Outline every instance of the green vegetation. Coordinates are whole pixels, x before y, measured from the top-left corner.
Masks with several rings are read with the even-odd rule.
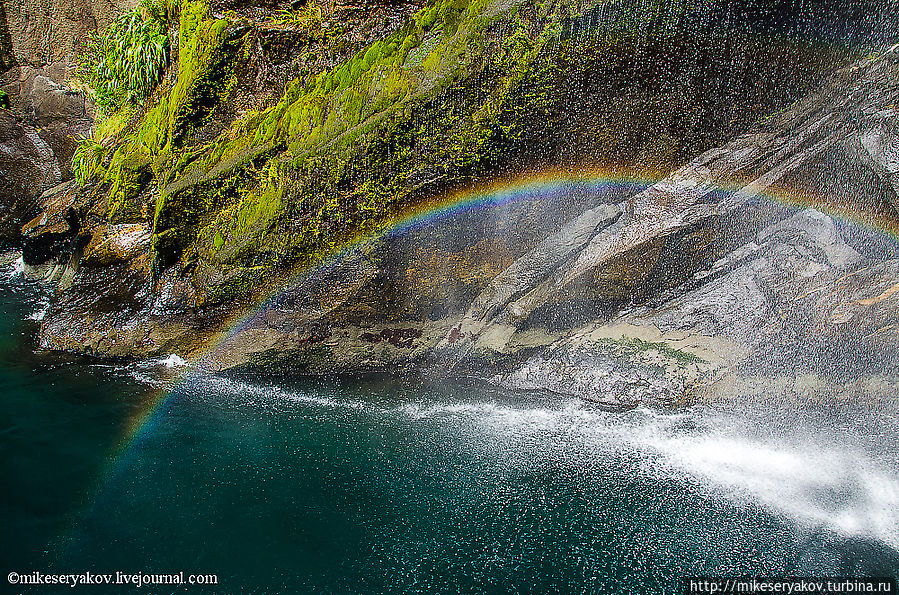
[[[95,123],[94,135],[94,139],[100,142],[122,133],[131,121],[137,111],[136,108],[129,105],[125,105],[117,111],[109,115],[102,120]]]
[[[97,176],[100,170],[106,151],[102,145],[90,138],[82,139],[72,159],[72,170],[79,185],[83,187]]]
[[[595,343],[605,344],[626,350],[631,353],[636,353],[655,350],[667,357],[685,364],[694,363],[708,363],[707,361],[691,353],[678,349],[674,348],[663,342],[659,342],[645,341],[641,339],[622,336],[620,339],[604,338],[598,339]]]
[[[128,103],[136,104],[142,101],[150,94],[162,77],[169,63],[170,51],[167,29],[167,9],[155,0],[142,0],[141,6],[123,14],[111,23],[101,35],[93,35],[79,61],[78,78],[90,88],[96,101],[105,113],[111,113]]]
[[[8,95],[4,90],[0,89],[0,108],[6,109],[10,109],[10,99]]]
[[[411,180],[424,167],[434,167],[442,179],[477,164],[486,155],[496,119],[540,49],[540,43],[524,43],[522,34],[494,49],[490,62],[476,64],[467,52],[487,52],[487,48],[477,43],[481,30],[497,17],[486,17],[488,3],[452,0],[431,4],[396,33],[372,44],[333,70],[290,84],[278,104],[262,112],[251,112],[235,124],[233,133],[218,138],[206,155],[166,189],[166,196],[185,191],[192,185],[240,171],[245,175],[257,168],[253,163],[277,151],[277,156],[269,161],[281,182],[275,195],[272,182],[240,185],[226,204],[199,232],[201,256],[214,252],[216,262],[248,252],[236,247],[256,246],[256,260],[268,253],[275,262],[293,259],[305,260],[326,254],[358,234],[373,233],[384,223],[410,206],[409,196],[415,187]],[[473,81],[466,76],[472,69],[492,68],[492,78]],[[267,233],[281,225],[290,225],[288,233]],[[334,191],[341,184],[355,189],[349,194]],[[410,64],[409,55],[421,46],[426,47]],[[413,147],[430,147],[430,154],[422,154]],[[528,23],[514,20],[515,25],[523,30]]]
[[[195,135],[229,99],[239,71],[252,57],[253,31],[228,19],[214,19],[205,0],[183,0],[169,12],[179,14],[178,74],[136,109],[125,102],[97,128],[96,141],[84,141],[75,165],[81,184],[93,180],[106,196],[106,218],[126,222],[145,210],[148,198],[157,202],[149,214],[153,229],[154,271],[178,264],[190,268],[202,302],[221,300],[253,289],[275,269],[319,259],[360,234],[372,233],[410,206],[422,171],[433,171],[433,179],[447,184],[488,157],[493,136],[511,133],[515,125],[497,123],[552,31],[549,27],[539,39],[528,36],[535,19],[545,17],[541,8],[525,17],[517,15],[517,3],[493,7],[490,0],[436,0],[428,4],[395,33],[375,41],[329,71],[303,75],[288,84],[279,102],[259,110],[251,109],[206,144],[195,142]],[[321,12],[314,5],[278,16],[281,26],[313,30],[320,25]],[[500,19],[510,34],[488,43],[483,31]]]
[[[198,166],[182,180],[186,184],[199,177],[208,178],[219,175],[269,149],[279,142],[287,142],[290,153],[301,159],[317,148],[338,140],[341,145],[349,145],[352,139],[372,128],[379,120],[389,116],[405,103],[439,87],[455,76],[460,76],[468,64],[464,54],[478,46],[468,47],[491,20],[483,14],[489,3],[483,0],[467,3],[462,0],[441,0],[422,9],[413,21],[394,34],[375,42],[332,70],[307,79],[300,78],[290,83],[278,104],[264,111],[250,114],[235,126],[235,134],[223,137],[203,160],[202,172]],[[430,59],[414,70],[406,66],[406,57],[421,44],[433,28],[446,32],[458,29],[461,21],[466,27],[455,35],[444,33],[438,42],[431,42]],[[178,191],[184,184],[175,184],[167,191]]]
[[[306,58],[285,86],[256,88],[267,42],[285,38],[304,45],[298,55],[341,53],[328,45],[317,6],[280,13],[260,26],[233,13],[217,19],[206,0],[182,0],[166,12],[178,16],[178,66],[139,107],[126,104],[99,125],[94,139],[107,149],[87,144],[78,153],[79,180],[92,179],[105,200],[106,218],[125,221],[143,211],[152,227],[154,271],[167,271],[187,277],[196,289],[198,306],[261,289],[262,282],[328,255],[359,236],[372,234],[415,206],[480,175],[508,167],[499,160],[561,135],[560,127],[573,126],[562,115],[584,98],[572,81],[588,81],[587,70],[613,78],[630,69],[639,40],[618,34],[574,42],[562,35],[572,17],[569,6],[525,0],[432,0],[392,33],[374,40],[331,67]],[[626,106],[587,105],[599,118],[589,132],[610,160],[633,158],[612,152],[618,146],[639,147],[644,141],[647,117],[664,101],[687,101],[659,90],[654,94],[640,90],[646,115]],[[272,35],[271,24],[310,32],[309,37]],[[649,64],[644,75],[651,84],[667,80]],[[288,51],[275,45],[278,60]],[[664,138],[665,129],[651,133]]]
[[[273,25],[280,27],[305,30],[311,34],[320,32],[322,23],[322,11],[318,6],[311,2],[302,7],[297,9],[290,8],[279,10],[268,22]]]

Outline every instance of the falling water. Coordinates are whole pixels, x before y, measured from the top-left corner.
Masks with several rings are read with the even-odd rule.
[[[43,340],[106,321],[61,313],[117,309],[119,302],[90,301],[107,289],[102,280],[65,302],[80,268],[53,259],[49,271],[27,265],[18,251],[0,260],[0,433],[4,560],[14,572],[176,572],[216,574],[222,593],[672,593],[688,576],[894,576],[899,574],[899,386],[891,343],[899,271],[896,235],[894,105],[886,98],[897,25],[896,2],[745,2],[619,0],[570,7],[542,51],[553,68],[572,61],[587,66],[553,89],[569,111],[529,106],[500,124],[519,134],[477,168],[450,170],[423,200],[312,264],[260,281],[259,300],[184,306],[203,246],[177,278],[172,263],[127,260],[152,235],[138,224],[109,255],[115,276],[153,269],[145,288],[126,294],[111,344],[148,320],[141,341],[161,344],[153,358],[96,360],[60,352],[86,346]],[[29,244],[34,259],[65,244],[88,249],[56,229],[45,243]],[[856,63],[806,104],[832,65]],[[198,342],[165,340],[169,322],[181,332],[206,331]],[[518,30],[510,21],[487,30],[484,45]],[[302,228],[303,204],[284,228]],[[38,286],[30,275],[54,280],[56,289]],[[216,271],[198,279],[226,287]],[[174,235],[154,234],[154,251]],[[219,338],[208,331],[212,320],[226,329]],[[253,253],[232,272],[258,264]],[[263,163],[274,142],[253,154]],[[847,146],[865,159],[849,164]],[[583,130],[602,131],[581,144]]]

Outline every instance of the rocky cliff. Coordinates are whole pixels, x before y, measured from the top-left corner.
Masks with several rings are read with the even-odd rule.
[[[612,394],[619,405],[648,399],[677,401],[702,379],[765,351],[788,349],[782,337],[815,339],[851,328],[853,346],[890,336],[891,247],[820,213],[829,209],[864,213],[887,226],[895,213],[894,119],[895,51],[871,57],[824,79],[850,56],[845,46],[812,43],[816,22],[794,22],[791,37],[758,15],[702,2],[586,4],[448,0],[426,3],[288,6],[187,0],[165,7],[175,58],[151,97],[142,105],[127,105],[94,130],[91,174],[43,192],[34,218],[22,227],[25,263],[56,287],[56,297],[40,328],[41,347],[112,356],[146,356],[163,352],[200,353],[229,322],[280,287],[281,298],[241,327],[208,361],[217,369],[251,366],[315,373],[425,367],[478,373],[517,388],[551,386],[579,395]],[[518,178],[535,169],[575,169],[585,164],[624,169],[663,181],[627,191],[511,206],[486,220],[453,220],[439,229],[371,240],[348,252],[344,247],[359,238],[375,237],[404,214],[483,181]],[[821,210],[798,212],[765,198],[785,187]],[[51,167],[25,179],[38,191],[66,177]],[[830,306],[853,324],[834,323]],[[315,264],[336,254],[338,259],[322,270]],[[826,308],[814,300],[823,291],[830,301]],[[583,368],[594,370],[588,378],[570,372]]]
[[[500,232],[514,239],[524,226],[542,239],[529,249],[506,253],[506,265],[488,269],[464,291],[444,289],[441,307],[429,296],[429,314],[410,306],[408,295],[422,295],[421,279],[405,284],[378,309],[370,288],[390,292],[383,280],[420,275],[416,250],[431,239],[414,233],[351,252],[327,270],[302,279],[243,325],[213,352],[207,364],[219,370],[233,367],[326,372],[423,368],[439,373],[474,374],[512,388],[553,390],[624,408],[642,403],[673,404],[742,384],[740,390],[889,398],[897,380],[896,300],[899,286],[899,246],[890,234],[896,217],[893,128],[899,79],[899,55],[894,49],[839,72],[819,90],[748,133],[704,153],[662,180],[624,198],[615,194],[577,208],[556,231],[538,229],[533,213],[501,212],[513,229]],[[428,270],[428,285],[447,288],[463,275],[457,269]],[[498,250],[472,244],[476,255],[464,270],[481,271]],[[457,238],[472,222],[454,222],[441,232]],[[772,376],[789,383],[788,387],[771,386]],[[475,237],[489,236],[489,230],[478,229]]]
[[[22,224],[40,213],[37,198],[44,192],[72,177],[71,161],[79,139],[90,136],[94,118],[93,107],[83,94],[68,86],[80,51],[90,35],[102,30],[122,11],[137,3],[130,0],[99,2],[80,0],[43,1],[26,0],[22,2],[5,2],[0,5],[0,88],[5,99],[0,113],[0,241],[20,241]]]

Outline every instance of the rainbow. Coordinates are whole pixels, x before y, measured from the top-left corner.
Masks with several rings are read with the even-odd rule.
[[[666,177],[662,172],[601,168],[576,170],[555,170],[472,185],[419,205],[402,216],[383,224],[376,232],[354,239],[312,267],[301,268],[286,276],[287,281],[258,299],[255,306],[234,317],[225,325],[227,329],[195,360],[194,368],[186,368],[166,386],[155,390],[142,410],[127,424],[121,440],[110,454],[104,471],[99,472],[94,493],[98,495],[117,476],[129,468],[128,462],[139,454],[139,445],[153,434],[166,417],[166,411],[177,404],[177,387],[190,378],[206,373],[206,365],[215,352],[276,300],[289,283],[301,282],[308,275],[335,265],[345,255],[362,246],[374,237],[400,236],[413,230],[420,229],[463,213],[494,208],[524,200],[549,200],[561,198],[574,191],[598,194],[608,190],[621,189],[637,192]],[[874,210],[853,210],[831,202],[825,197],[811,195],[790,188],[770,187],[760,197],[787,207],[798,208],[813,207],[841,220],[873,230],[899,243],[899,226],[891,216]],[[742,186],[735,180],[732,185],[719,187],[720,192],[731,192]],[[80,515],[74,515],[70,535],[74,535]]]
[[[313,272],[324,270],[338,263],[340,258],[375,238],[399,236],[467,212],[494,208],[524,200],[549,200],[561,198],[575,191],[599,194],[612,189],[625,189],[637,192],[664,178],[661,172],[603,168],[574,170],[555,170],[472,185],[419,205],[402,216],[386,222],[375,232],[350,241],[313,267],[304,267],[286,276],[289,282],[279,284],[277,289],[266,294],[244,313],[231,319],[225,331],[195,361],[195,366],[175,381],[169,390],[160,390],[147,408],[130,423],[121,443],[111,458],[112,467],[116,467],[126,453],[143,437],[150,435],[161,419],[178,383],[193,375],[204,373],[215,352],[275,302],[286,286]],[[867,212],[852,211],[837,204],[829,204],[825,198],[782,187],[770,187],[761,196],[787,207],[813,207],[839,219],[877,231],[899,241],[899,225],[887,215],[873,211]],[[743,186],[735,181],[732,185],[719,185],[720,192],[731,192]]]
[[[128,423],[122,439],[110,457],[108,477],[121,467],[122,460],[142,438],[151,435],[162,419],[165,408],[170,404],[177,385],[192,376],[203,373],[215,352],[276,301],[286,285],[309,274],[335,266],[342,257],[375,238],[395,237],[454,217],[462,213],[495,208],[525,200],[551,200],[566,196],[573,191],[598,194],[615,189],[630,189],[636,192],[662,179],[662,172],[606,168],[559,169],[469,185],[420,204],[401,216],[383,223],[374,232],[354,238],[312,267],[302,267],[283,277],[287,281],[279,284],[276,290],[265,293],[256,301],[256,305],[233,317],[223,325],[227,330],[221,333],[202,354],[195,358],[194,367],[180,374],[168,389],[157,389],[145,408]]]
[[[510,179],[493,180],[488,183],[472,185],[414,206],[398,218],[389,219],[370,232],[357,236],[311,267],[301,267],[284,276],[275,290],[265,292],[244,315],[233,318],[227,330],[206,353],[212,352],[240,330],[259,313],[271,305],[289,284],[316,271],[324,270],[337,264],[344,256],[374,240],[400,236],[468,212],[491,209],[528,200],[553,200],[578,192],[598,195],[613,189],[630,189],[636,192],[664,178],[659,172],[604,168],[584,170],[553,170]]]

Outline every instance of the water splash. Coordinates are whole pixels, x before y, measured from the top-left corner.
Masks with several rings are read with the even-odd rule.
[[[25,268],[23,257],[20,253],[10,252],[0,253],[0,281],[9,282],[19,279],[24,276]]]
[[[43,320],[48,312],[50,307],[51,297],[49,292],[44,292],[35,304],[36,308],[28,317],[28,319],[39,322]]]
[[[155,364],[163,366],[167,368],[176,368],[188,366],[188,362],[173,352],[166,357],[154,361]]]
[[[899,550],[899,476],[862,449],[849,448],[823,440],[821,436],[794,437],[790,442],[767,441],[743,435],[733,427],[718,430],[706,428],[703,432],[683,434],[666,430],[646,433],[639,438],[647,446],[664,454],[664,463],[694,478],[706,487],[732,498],[751,498],[770,509],[808,527],[823,526],[842,536],[873,538]]]
[[[10,277],[17,277],[23,275],[25,270],[25,266],[24,261],[22,256],[20,256],[11,264]]]
[[[624,453],[640,458],[641,472],[659,480],[691,481],[709,494],[729,499],[738,505],[753,502],[809,531],[822,528],[842,537],[872,539],[899,551],[899,469],[896,461],[884,460],[882,442],[872,443],[837,419],[825,428],[798,413],[792,423],[777,419],[762,407],[755,411],[724,411],[701,406],[671,415],[644,408],[621,414],[598,411],[577,400],[562,402],[522,402],[519,396],[498,394],[488,400],[450,400],[437,388],[432,399],[387,403],[332,387],[330,392],[297,390],[212,376],[192,378],[191,399],[209,400],[208,406],[237,406],[248,410],[333,417],[362,415],[388,421],[400,431],[418,429],[449,434],[473,451],[487,450],[496,465],[529,466],[541,458],[565,460],[588,469]]]

